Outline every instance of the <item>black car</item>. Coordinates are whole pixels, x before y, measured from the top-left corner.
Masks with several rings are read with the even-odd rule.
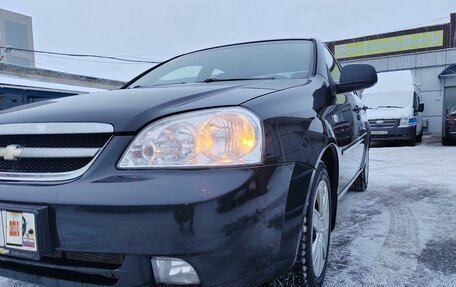
[[[442,140],[442,144],[445,145],[455,144],[456,142],[456,106],[455,106],[448,112],[444,119],[444,126]]]
[[[338,199],[348,190],[365,191],[368,183],[369,153],[369,125],[354,91],[374,85],[377,80],[375,69],[367,65],[347,65],[342,70],[326,46],[314,39],[291,39],[245,43],[202,50],[176,57],[153,68],[134,79],[120,90],[45,101],[0,112],[0,224],[4,235],[0,241],[0,275],[47,286],[147,286],[162,285],[241,286],[321,286],[327,269],[330,233],[334,229]]]

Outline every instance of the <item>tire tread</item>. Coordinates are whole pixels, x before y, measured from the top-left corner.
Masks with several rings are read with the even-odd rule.
[[[320,283],[316,281],[313,274],[309,274],[314,272],[307,267],[307,259],[308,257],[306,251],[307,247],[306,243],[308,235],[307,222],[307,215],[304,215],[303,228],[301,234],[300,244],[299,246],[298,255],[295,263],[291,270],[287,273],[280,276],[274,279],[269,283],[263,286],[274,287],[320,287],[323,285],[323,281],[321,278],[324,278],[326,271],[327,265],[320,276]],[[328,187],[330,188],[330,180],[325,164],[321,161],[317,169],[324,174],[328,181]],[[309,205],[311,201],[311,194],[306,202],[305,209],[307,213],[310,207]],[[331,193],[331,189],[329,189],[330,194]],[[328,248],[328,254],[329,252],[329,246]],[[330,236],[328,236],[329,241]],[[315,192],[314,190],[311,192]],[[330,207],[331,210],[331,204]]]

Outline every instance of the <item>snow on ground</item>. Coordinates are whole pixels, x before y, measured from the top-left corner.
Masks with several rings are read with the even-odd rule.
[[[370,183],[367,191],[360,193],[349,192],[342,199],[338,208],[338,224],[332,236],[330,260],[325,287],[376,286],[380,287],[423,286],[456,286],[456,146],[444,147],[435,139],[426,139],[425,143],[421,144],[416,147],[376,147],[371,149]],[[0,278],[0,287],[33,287],[31,285]]]
[[[367,191],[360,193],[349,193],[342,199],[338,208],[338,224],[332,236],[330,262],[325,286],[380,286],[384,287],[417,286],[456,286],[456,215],[456,147],[442,147],[438,141],[429,140],[416,147],[376,147],[371,149],[370,183]]]

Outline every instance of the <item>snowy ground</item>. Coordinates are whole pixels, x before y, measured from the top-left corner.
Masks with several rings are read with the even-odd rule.
[[[371,149],[371,166],[369,189],[362,193],[347,193],[340,203],[338,210],[338,225],[332,236],[330,262],[325,287],[360,286],[398,287],[403,286],[456,286],[456,146],[443,147],[435,140],[427,139],[425,143],[415,147],[378,147]]]
[[[325,287],[372,286],[384,287],[419,286],[456,286],[456,146],[442,147],[437,140],[428,138],[424,143],[414,147],[377,147],[371,149],[371,158],[370,181],[368,191],[361,193],[347,193],[341,201],[338,210],[338,225],[332,236],[330,260]],[[33,286],[0,278],[0,287],[31,287]]]

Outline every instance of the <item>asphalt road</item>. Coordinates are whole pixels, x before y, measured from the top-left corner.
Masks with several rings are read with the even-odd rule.
[[[416,147],[377,147],[371,149],[370,183],[368,189],[361,193],[348,192],[341,200],[337,217],[338,225],[332,235],[330,260],[325,287],[360,286],[398,287],[403,286],[456,286],[456,146],[442,147],[439,142],[428,138],[425,142]]]
[[[332,233],[330,260],[325,287],[362,286],[394,287],[409,286],[456,286],[456,147],[442,147],[439,142],[428,138],[424,143],[414,147],[377,147],[371,149],[370,183],[367,191],[360,193],[348,192],[339,203],[336,231]],[[0,278],[0,287],[31,287],[31,285]]]

